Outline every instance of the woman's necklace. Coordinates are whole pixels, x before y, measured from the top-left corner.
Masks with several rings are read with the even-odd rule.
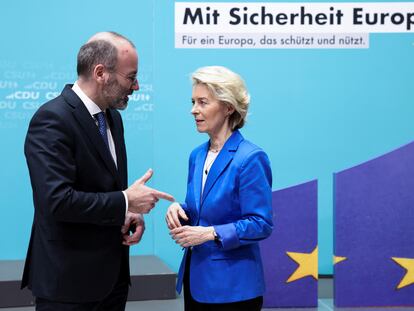
[[[216,151],[210,150],[210,151],[206,160],[206,162],[204,168],[204,174],[207,175],[208,175],[209,172],[211,167],[215,160],[217,156],[218,151]]]
[[[205,163],[205,167],[204,172],[207,176],[212,165],[217,157],[223,146],[222,144],[220,147],[218,143],[215,147],[211,142],[210,140],[210,142],[209,153]],[[225,142],[227,140],[226,138]],[[206,161],[209,160],[208,162]]]

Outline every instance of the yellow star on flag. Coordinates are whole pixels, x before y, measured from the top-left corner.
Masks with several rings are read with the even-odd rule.
[[[398,289],[414,284],[414,259],[412,258],[402,258],[392,257],[393,260],[402,267],[406,270],[406,273],[398,285],[397,288]]]
[[[289,257],[293,260],[299,265],[297,268],[288,279],[285,283],[289,283],[308,276],[312,276],[316,281],[318,278],[318,247],[314,247],[316,248],[310,253],[286,252]]]
[[[343,261],[347,260],[347,257],[333,256],[333,261],[334,265]]]

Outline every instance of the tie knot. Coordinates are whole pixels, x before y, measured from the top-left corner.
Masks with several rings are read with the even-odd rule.
[[[105,121],[105,113],[101,111],[102,112],[97,113],[94,115],[95,117],[98,121],[98,123]]]

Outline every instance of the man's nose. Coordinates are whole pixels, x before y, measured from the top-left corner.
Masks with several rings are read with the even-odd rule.
[[[136,81],[132,84],[132,90],[134,91],[138,91],[140,87],[139,84],[138,80],[134,80]]]

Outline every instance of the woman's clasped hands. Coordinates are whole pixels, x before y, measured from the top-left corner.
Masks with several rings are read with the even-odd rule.
[[[167,211],[165,220],[166,218],[167,227],[169,228],[171,237],[178,244],[183,247],[189,247],[199,245],[211,240],[214,240],[214,228],[211,226],[207,227],[201,226],[196,226],[182,225],[180,219],[183,219],[186,223],[189,219],[184,210],[176,201],[175,203],[171,204]]]

